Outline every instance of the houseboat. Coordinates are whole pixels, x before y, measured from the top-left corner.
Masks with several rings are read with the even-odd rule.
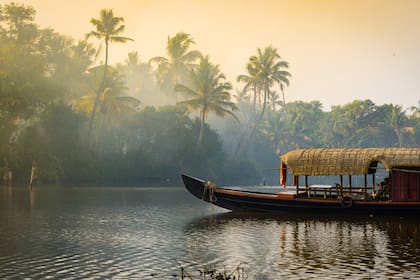
[[[420,148],[344,148],[340,149],[324,148],[317,149],[301,149],[288,152],[280,157],[280,166],[279,171],[280,185],[277,193],[269,192],[248,191],[240,189],[218,187],[212,182],[182,174],[182,179],[188,191],[201,200],[232,211],[263,212],[280,213],[289,211],[362,213],[377,214],[406,214],[415,215],[420,214]]]

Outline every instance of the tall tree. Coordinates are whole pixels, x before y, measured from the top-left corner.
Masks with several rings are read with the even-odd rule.
[[[403,110],[402,106],[400,105],[387,104],[382,106],[385,110],[385,121],[395,134],[397,138],[397,143],[398,147],[402,147],[403,145],[403,137],[404,133],[409,132],[410,130],[408,126],[408,118],[406,114],[406,110]]]
[[[99,19],[91,18],[90,23],[95,26],[96,30],[89,32],[86,36],[86,38],[94,37],[101,40],[97,53],[98,56],[104,42],[105,46],[105,61],[103,71],[103,76],[102,81],[96,92],[96,96],[91,115],[89,124],[88,139],[88,144],[89,146],[93,124],[99,101],[100,96],[105,89],[104,87],[107,76],[108,65],[109,49],[109,44],[112,42],[125,43],[128,41],[134,41],[130,38],[121,36],[119,35],[125,31],[124,19],[121,17],[115,17],[112,9],[101,9]]]
[[[248,63],[246,67],[247,69],[248,74],[239,75],[237,78],[238,83],[239,82],[244,82],[245,84],[243,90],[245,92],[252,90],[253,92],[253,110],[255,113],[256,107],[257,94],[258,96],[262,88],[258,85],[259,81],[257,75],[258,71],[253,63]]]
[[[0,124],[0,138],[9,137],[13,134],[17,135],[19,130],[30,123],[38,120],[40,114],[50,102],[61,97],[65,91],[64,86],[57,81],[57,69],[64,69],[71,61],[66,53],[71,46],[72,41],[48,29],[41,29],[33,22],[36,13],[34,9],[20,4],[11,3],[0,7]]]
[[[279,96],[276,91],[271,91],[269,95],[269,97],[271,105],[271,109],[272,111],[276,111],[276,105],[283,105],[284,103],[284,101],[279,101]],[[283,107],[285,107],[284,105]],[[287,110],[286,111],[287,113]]]
[[[320,145],[320,135],[319,131],[320,121],[322,117],[322,104],[318,101],[305,102],[299,101],[291,102],[288,107],[287,112],[283,114],[282,120],[284,133],[283,138],[286,138],[289,147],[298,148],[302,148],[315,147]],[[282,109],[286,111],[286,107]]]
[[[104,124],[109,125],[111,124],[113,118],[118,117],[130,112],[135,112],[141,102],[136,98],[126,95],[127,87],[126,87],[124,78],[114,67],[110,67],[108,71],[108,77],[105,83],[104,90],[100,95],[98,105],[99,111],[104,117]],[[101,83],[102,67],[104,66],[98,66],[90,69],[87,74],[89,78],[91,91],[88,94],[81,97],[75,107],[77,110],[88,113],[92,112],[96,98],[96,94],[94,90],[97,88],[99,83]]]
[[[341,147],[356,147],[381,146],[381,144],[374,140],[371,136],[377,126],[378,122],[384,118],[379,118],[378,108],[372,100],[366,99],[368,100],[355,100],[352,102],[339,106],[333,106],[330,115],[333,121],[331,124],[331,129],[324,132],[332,138],[330,143],[334,142],[334,145]]]
[[[412,115],[411,114],[410,119],[411,127],[412,125],[414,131],[413,132],[411,143],[418,146],[420,145],[420,101],[418,101],[418,105],[417,106],[413,106],[411,107]]]
[[[238,80],[247,82],[246,86],[253,85],[254,91],[254,97],[255,95],[255,90],[257,86],[262,89],[263,97],[262,107],[259,116],[245,134],[240,141],[235,152],[236,156],[240,155],[242,151],[246,146],[248,142],[261,122],[263,118],[271,89],[274,84],[278,83],[280,86],[284,84],[288,85],[289,81],[290,73],[283,69],[288,69],[289,65],[288,62],[282,60],[276,49],[271,46],[267,46],[263,51],[259,47],[257,50],[257,55],[250,57],[247,65],[247,69],[250,75],[244,76],[239,76]]]
[[[183,32],[179,32],[173,37],[168,37],[166,50],[168,58],[162,57],[155,57],[150,60],[151,63],[156,63],[158,67],[157,72],[158,78],[158,82],[162,89],[167,91],[169,93],[175,92],[175,100],[177,100],[176,91],[174,92],[174,86],[179,83],[185,84],[189,72],[194,66],[196,61],[201,57],[201,53],[196,50],[190,50],[191,46],[195,43],[194,39],[190,35]]]
[[[249,104],[250,102],[250,97],[245,90],[240,90],[242,91],[236,90],[236,95],[232,96],[236,99],[236,103],[240,105],[243,104]]]
[[[167,97],[159,88],[159,87],[156,83],[152,67],[149,63],[143,62],[142,63],[139,53],[136,51],[129,52],[124,64],[117,64],[117,70],[125,76],[126,84],[129,89],[130,95],[131,95],[141,100],[143,106],[158,106],[162,105]]]
[[[412,112],[412,117],[415,118],[420,118],[420,101],[418,101],[418,105],[417,106],[413,106],[410,108]]]
[[[258,82],[261,86],[263,90],[263,101],[261,113],[258,122],[260,122],[265,112],[267,101],[272,87],[276,82],[280,85],[284,84],[288,85],[290,81],[287,79],[291,76],[289,72],[283,69],[287,69],[289,66],[288,62],[282,60],[276,49],[271,46],[267,46],[263,51],[259,47],[257,50],[257,56],[250,56],[249,62],[256,70],[256,77]]]
[[[227,114],[237,119],[233,111],[237,109],[236,105],[230,101],[230,91],[232,88],[231,83],[223,81],[226,79],[225,75],[221,73],[218,66],[210,64],[208,56],[202,58],[197,69],[190,70],[191,86],[180,84],[175,85],[175,91],[184,93],[189,99],[177,103],[180,105],[186,105],[188,113],[199,110],[200,118],[200,130],[197,145],[200,146],[203,140],[206,118],[209,112],[213,112],[218,116],[223,117]]]

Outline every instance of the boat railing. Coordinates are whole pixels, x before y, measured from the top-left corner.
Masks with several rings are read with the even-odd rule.
[[[307,193],[308,197],[322,195],[325,197],[323,198],[332,197],[332,195],[337,195],[337,191],[338,191],[336,186],[328,185],[309,185],[307,189]]]
[[[308,198],[313,197],[322,197],[326,199],[328,198],[351,197],[357,200],[363,200],[367,199],[371,196],[371,192],[370,188],[364,186],[360,187],[342,186],[340,184],[330,185],[320,185],[316,184],[314,185],[304,186],[300,186],[297,190],[299,194],[305,193]]]

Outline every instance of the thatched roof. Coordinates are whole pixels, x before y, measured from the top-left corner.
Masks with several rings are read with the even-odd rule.
[[[281,156],[281,161],[288,166],[294,176],[306,175],[311,176],[334,175],[359,175],[371,173],[370,167],[375,167],[377,162],[381,162],[388,171],[393,168],[400,167],[420,167],[420,148],[354,148],[336,149],[325,148],[321,149],[305,149],[291,151]]]

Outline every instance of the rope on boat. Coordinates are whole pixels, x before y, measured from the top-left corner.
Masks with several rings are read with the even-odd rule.
[[[204,189],[202,197],[202,200],[206,200],[207,197],[209,202],[214,202],[218,200],[214,194],[216,187],[217,186],[213,183],[209,181],[207,181],[204,185]]]

